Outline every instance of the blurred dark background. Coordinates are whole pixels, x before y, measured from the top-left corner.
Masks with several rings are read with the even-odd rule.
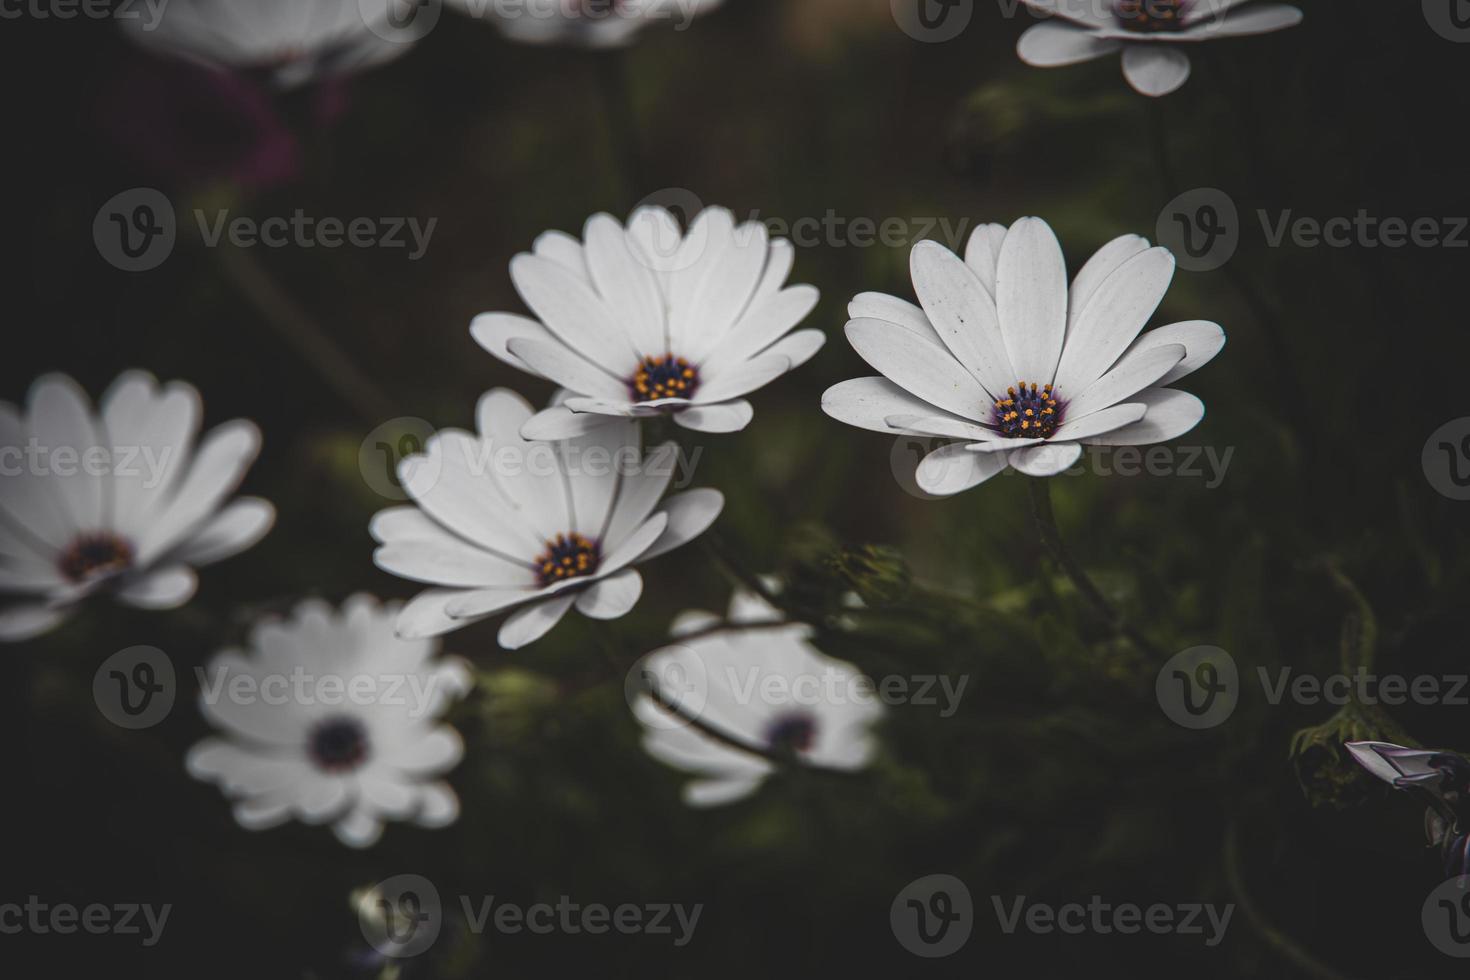
[[[163,942],[146,950],[133,937],[0,937],[0,958],[73,976],[341,977],[359,934],[348,893],[394,873],[423,873],[444,893],[532,901],[705,903],[692,944],[648,936],[443,938],[407,975],[717,977],[891,972],[920,976],[1028,976],[1075,968],[1152,976],[1416,978],[1459,974],[1424,938],[1419,907],[1439,877],[1414,805],[1333,762],[1334,727],[1306,739],[1319,749],[1292,760],[1293,733],[1330,722],[1333,706],[1268,705],[1254,668],[1336,671],[1346,602],[1320,566],[1332,559],[1371,602],[1380,630],[1377,669],[1413,675],[1466,673],[1468,504],[1437,494],[1419,463],[1429,433],[1469,412],[1463,296],[1470,248],[1270,247],[1257,216],[1470,217],[1464,173],[1469,49],[1432,31],[1417,3],[1305,0],[1306,23],[1281,34],[1202,46],[1185,89],[1156,103],[1128,90],[1114,56],[1067,69],[1031,70],[1013,52],[1029,16],[980,0],[971,28],[948,44],[919,44],[896,27],[886,0],[731,0],[682,34],[656,28],[625,55],[638,147],[631,164],[615,133],[617,65],[582,51],[512,45],[484,24],[449,18],[403,59],[324,91],[298,90],[275,104],[296,161],[254,188],[233,168],[261,137],[208,90],[155,64],[104,21],[7,19],[0,26],[6,117],[2,398],[18,402],[36,374],[65,370],[96,395],[124,368],[142,367],[201,389],[208,425],[245,415],[262,426],[266,446],[245,487],[276,502],[281,517],[263,545],[203,573],[201,594],[180,614],[141,615],[97,605],[53,635],[6,652],[0,710],[8,758],[0,900],[173,903]],[[550,387],[506,369],[475,346],[466,328],[477,312],[519,309],[506,264],[546,228],[576,232],[595,210],[624,216],[644,196],[671,187],[761,218],[1048,219],[1075,267],[1116,234],[1154,232],[1164,202],[1193,186],[1224,189],[1243,219],[1239,250],[1223,270],[1179,274],[1156,323],[1210,318],[1230,335],[1224,354],[1185,384],[1210,410],[1182,444],[1235,450],[1225,480],[1085,475],[1056,481],[1059,517],[1076,553],[1161,649],[1224,646],[1250,679],[1235,717],[1211,732],[1176,728],[1154,703],[1156,664],[1106,631],[1054,583],[1032,529],[1023,479],[1009,476],[947,501],[918,500],[892,476],[915,452],[827,419],[817,405],[826,386],[870,372],[842,340],[846,300],[864,289],[909,296],[906,249],[836,243],[799,250],[793,281],[818,284],[828,345],[812,363],[754,395],[756,421],[742,434],[702,438],[698,480],[727,494],[718,534],[750,568],[780,570],[821,600],[852,584],[833,572],[832,556],[872,543],[901,549],[918,585],[899,610],[835,653],[876,672],[969,674],[971,687],[954,718],[915,706],[890,710],[882,760],[860,779],[778,778],[749,802],[708,813],[682,807],[679,776],[647,758],[602,646],[628,661],[656,646],[677,610],[724,607],[730,584],[699,546],[659,561],[636,613],[600,631],[575,617],[525,652],[499,651],[492,622],[449,636],[445,648],[473,660],[483,684],[453,716],[469,747],[452,779],[465,804],[458,824],[433,832],[393,825],[375,850],[349,853],[319,827],[242,832],[217,791],[184,775],[182,754],[204,731],[188,682],[169,721],[142,734],[113,728],[91,704],[91,673],[113,651],[144,642],[163,648],[185,672],[303,594],[409,596],[413,588],[373,568],[367,519],[387,504],[358,472],[358,445],[393,415],[467,427],[480,392],[506,384],[539,401]],[[104,201],[135,186],[164,189],[179,210],[229,207],[235,214],[437,218],[429,250],[255,248],[244,267],[182,226],[178,248],[153,272],[122,273],[98,255],[91,224]],[[1085,901],[1095,893],[1113,901],[1237,903],[1224,944],[1187,936],[1005,936],[990,900]],[[928,962],[906,953],[888,928],[889,902],[910,880],[939,871],[960,877],[976,900],[975,935],[954,957]],[[1470,751],[1470,709],[1442,705],[1392,713],[1403,732],[1426,744]],[[302,316],[352,363],[302,356]],[[1172,180],[1159,176],[1153,139],[1166,133]],[[343,384],[356,370],[374,393],[354,401]]]

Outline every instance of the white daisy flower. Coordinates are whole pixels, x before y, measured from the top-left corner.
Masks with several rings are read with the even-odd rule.
[[[846,336],[861,357],[885,376],[841,382],[823,394],[822,409],[839,421],[878,432],[960,440],[930,453],[915,473],[919,487],[932,495],[950,495],[974,486],[1012,466],[1029,476],[1052,476],[1076,463],[1083,443],[1108,446],[1149,444],[1173,439],[1193,428],[1204,416],[1204,405],[1194,396],[1167,386],[1212,360],[1225,343],[1222,328],[1205,320],[1174,323],[1138,336],[1163,299],[1176,267],[1170,251],[1129,234],[1102,247],[1082,268],[1068,289],[1063,253],[1050,227],[1039,218],[1023,218],[1010,228],[986,224],[972,234],[964,261],[936,242],[922,241],[911,252],[911,276],[921,307],[883,294],[861,294],[850,303]]]
[[[659,23],[672,23],[676,30],[685,30],[693,18],[717,8],[724,0],[527,0],[509,5],[489,0],[448,0],[450,6],[494,24],[506,38],[520,43],[565,45],[595,49],[619,48],[631,45],[643,30]]]
[[[1236,10],[1249,0],[1023,0],[1029,7],[1057,17],[1028,28],[1018,41],[1017,50],[1023,62],[1040,68],[1076,64],[1121,51],[1124,77],[1137,92],[1149,96],[1164,96],[1180,88],[1189,77],[1192,62],[1181,44],[1274,32],[1300,24],[1304,14],[1296,7],[1278,3],[1262,3]]]
[[[403,611],[397,627],[404,637],[439,635],[514,608],[498,633],[498,643],[507,650],[520,648],[544,636],[572,606],[591,619],[608,620],[624,616],[638,601],[644,585],[635,565],[686,544],[709,527],[723,508],[723,495],[712,489],[691,490],[662,499],[674,473],[675,445],[670,442],[645,457],[635,420],[615,420],[575,439],[557,443],[524,440],[520,434],[534,411],[516,392],[498,388],[483,396],[477,409],[479,436],[451,429],[429,439],[424,454],[403,460],[399,477],[414,505],[388,509],[375,516],[369,529],[380,545],[373,558],[382,570],[435,587],[416,596]]]
[[[532,253],[518,255],[509,267],[516,290],[540,321],[505,313],[484,313],[472,322],[471,335],[489,352],[511,366],[562,385],[570,397],[533,417],[524,433],[527,438],[556,440],[579,434],[612,418],[670,414],[683,427],[706,432],[736,432],[749,424],[754,410],[743,397],[812,358],[826,338],[815,328],[787,335],[816,306],[819,291],[805,284],[782,288],[794,262],[794,249],[786,239],[769,240],[765,226],[756,220],[737,226],[729,210],[708,208],[693,221],[686,236],[666,209],[646,206],[633,214],[626,229],[608,214],[597,214],[587,221],[583,242],[554,230],[537,238]]]
[[[268,618],[253,627],[247,650],[231,649],[217,654],[202,679],[201,713],[224,734],[202,740],[187,753],[186,769],[195,779],[217,783],[234,804],[234,818],[246,830],[263,830],[295,818],[309,824],[331,823],[339,840],[352,847],[370,847],[381,836],[384,820],[410,820],[423,827],[445,827],[457,818],[460,804],[452,788],[439,777],[457,765],[464,747],[456,730],[438,722],[449,706],[472,687],[471,671],[457,658],[439,658],[437,640],[401,640],[393,630],[400,606],[359,593],[336,609],[318,599],[301,602],[288,619]]]
[[[640,669],[658,697],[642,692],[632,703],[635,716],[645,728],[643,746],[654,758],[698,777],[684,787],[684,802],[699,807],[727,804],[748,796],[778,768],[774,758],[790,756],[804,766],[852,772],[869,764],[877,748],[871,728],[885,713],[871,684],[853,665],[824,655],[808,642],[812,629],[804,624],[718,630],[721,619],[710,612],[695,611],[682,614],[673,625],[674,644],[647,656]],[[739,590],[732,598],[727,620],[731,624],[774,623],[782,621],[776,610],[757,596]]]
[[[351,74],[394,59],[408,51],[416,37],[411,31],[395,29],[389,5],[399,0],[171,0],[156,22],[147,18],[119,19],[129,37],[145,48],[217,69],[264,72],[279,89],[292,88],[320,78]]]
[[[76,382],[63,375],[47,375],[33,383],[25,412],[0,401],[0,593],[9,593],[14,602],[0,608],[0,641],[22,640],[44,633],[62,622],[79,602],[93,594],[110,594],[120,602],[143,609],[167,609],[183,605],[197,589],[195,568],[227,558],[259,542],[274,522],[274,508],[267,501],[247,496],[226,502],[259,452],[260,432],[251,422],[236,419],[213,430],[195,447],[202,405],[194,387],[176,382],[160,387],[151,375],[134,371],[120,375],[103,397],[98,414]]]

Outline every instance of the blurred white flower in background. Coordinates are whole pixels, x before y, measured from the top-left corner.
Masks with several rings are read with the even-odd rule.
[[[842,422],[882,433],[958,440],[927,455],[917,467],[916,482],[927,494],[950,495],[972,487],[1011,467],[1031,476],[1049,477],[1069,469],[1081,457],[1081,443],[1108,446],[1143,445],[1170,440],[1192,429],[1204,417],[1204,404],[1193,395],[1166,386],[1211,361],[1226,341],[1222,328],[1208,321],[1181,321],[1139,335],[1160,304],[1172,280],[1176,263],[1169,251],[1135,235],[1121,236],[1097,251],[1068,287],[1063,253],[1049,225],[1037,218],[1023,218],[1010,227],[986,224],[973,232],[964,260],[932,240],[918,243],[911,252],[911,273],[920,306],[884,294],[863,293],[852,300],[846,332],[852,347],[884,377],[859,378],[835,385],[822,396],[823,411]]]
[[[788,757],[802,766],[849,771],[868,766],[877,748],[871,729],[885,711],[869,681],[851,664],[826,656],[808,642],[813,630],[802,623],[741,629],[740,624],[779,623],[782,619],[768,603],[748,592],[736,591],[726,621],[736,628],[718,629],[720,617],[701,611],[685,612],[674,621],[672,645],[648,655],[639,668],[656,695],[641,692],[633,701],[633,712],[644,728],[643,748],[656,759],[697,777],[683,788],[684,802],[701,807],[727,804],[748,796],[778,767],[775,759]]]
[[[693,19],[718,7],[724,0],[445,0],[450,8],[490,22],[508,39],[530,44],[554,44],[600,49],[624,47],[633,43],[641,32],[656,25],[669,24],[675,32],[687,30]]]
[[[628,419],[614,420],[581,437],[558,443],[525,440],[519,435],[534,411],[516,392],[499,388],[483,395],[477,410],[479,435],[457,430],[442,431],[429,439],[423,454],[403,459],[398,472],[403,488],[415,504],[382,511],[372,520],[371,533],[380,544],[373,559],[386,572],[435,586],[414,598],[403,611],[397,627],[404,637],[439,635],[514,608],[497,635],[502,648],[518,649],[545,635],[574,605],[583,615],[600,620],[617,619],[633,608],[644,587],[635,565],[679,547],[706,531],[723,509],[724,497],[713,489],[691,490],[663,499],[676,470],[674,443],[644,455],[638,423]]]
[[[610,215],[596,214],[586,222],[583,242],[561,232],[547,232],[510,264],[511,276],[519,295],[540,320],[507,313],[484,313],[472,322],[471,335],[488,351],[509,365],[560,384],[570,396],[529,420],[525,437],[555,440],[577,435],[611,419],[669,414],[683,427],[711,433],[742,430],[754,416],[746,395],[811,359],[826,340],[822,330],[791,331],[814,309],[820,294],[811,285],[784,286],[795,258],[789,241],[769,239],[765,226],[756,220],[737,226],[732,213],[720,207],[703,210],[685,235],[667,209],[646,206],[633,214],[625,228]]]
[[[288,89],[319,79],[354,73],[397,58],[409,50],[422,32],[404,24],[403,0],[169,0],[156,22],[146,18],[118,18],[127,35],[144,48],[219,69],[264,73],[277,88]]]
[[[1056,17],[1031,27],[1018,40],[1017,51],[1023,61],[1035,67],[1055,67],[1080,63],[1121,51],[1124,77],[1138,93],[1155,97],[1169,94],[1187,82],[1192,66],[1183,44],[1261,34],[1287,29],[1301,22],[1304,14],[1296,7],[1278,3],[1263,3],[1239,10],[1248,0],[1023,0],[1031,9]]]
[[[336,609],[316,599],[300,603],[288,619],[265,619],[252,629],[247,650],[225,649],[212,660],[202,679],[201,712],[223,735],[199,741],[186,756],[186,769],[196,779],[218,783],[234,804],[234,817],[245,830],[261,830],[297,819],[309,824],[330,823],[342,843],[367,848],[380,838],[385,820],[409,820],[423,827],[444,827],[458,818],[460,802],[442,775],[458,764],[464,746],[457,732],[439,719],[472,685],[472,676],[463,661],[438,657],[438,641],[400,639],[393,629],[400,606],[359,593]]]
[[[268,501],[247,496],[226,503],[260,450],[260,433],[253,423],[239,419],[212,429],[196,447],[202,405],[195,389],[178,381],[162,386],[149,374],[136,371],[121,374],[103,397],[95,414],[87,396],[71,378],[55,374],[41,377],[31,387],[25,412],[0,401],[0,594],[8,593],[14,602],[0,607],[0,640],[23,640],[54,628],[86,597],[104,593],[139,609],[168,609],[184,604],[197,590],[195,568],[227,558],[256,544],[272,526],[276,512]]]

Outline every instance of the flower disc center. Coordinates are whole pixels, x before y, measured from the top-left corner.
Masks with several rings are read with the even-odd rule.
[[[778,753],[803,753],[809,751],[815,742],[816,730],[816,720],[807,714],[788,714],[777,717],[767,726],[766,741],[771,750]]]
[[[1018,382],[1016,386],[1008,388],[1006,397],[995,400],[992,426],[1007,438],[1046,439],[1051,437],[1061,422],[1062,408],[1050,383],[1040,387],[1035,383]]]
[[[100,575],[105,575],[123,571],[130,567],[134,559],[134,550],[129,542],[118,535],[108,532],[98,532],[80,535],[64,550],[58,560],[58,565],[63,575],[70,581],[79,583]]]
[[[336,717],[324,720],[312,729],[309,736],[308,749],[312,761],[318,768],[328,772],[340,772],[356,768],[368,757],[369,743],[366,729],[360,721],[347,717]]]
[[[573,578],[586,576],[595,573],[600,563],[600,544],[580,534],[574,532],[560,535],[546,543],[546,551],[534,561],[540,586],[544,587]]]
[[[1114,13],[1121,26],[1128,30],[1143,33],[1170,32],[1183,30],[1187,26],[1184,17],[1190,0],[1115,0]]]
[[[646,402],[670,398],[690,398],[699,386],[699,371],[687,359],[670,354],[645,357],[639,365],[629,382],[633,398],[636,402]]]

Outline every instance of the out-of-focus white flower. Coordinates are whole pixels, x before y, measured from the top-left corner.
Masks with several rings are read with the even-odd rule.
[[[1028,29],[1018,41],[1017,51],[1023,62],[1038,67],[1055,67],[1080,63],[1121,51],[1124,77],[1135,90],[1147,96],[1164,96],[1180,88],[1190,76],[1191,61],[1183,45],[1218,39],[1270,33],[1297,25],[1304,17],[1297,7],[1278,3],[1263,3],[1239,10],[1247,0],[1023,0],[1030,8],[1056,17]]]
[[[202,407],[196,389],[179,381],[160,387],[151,375],[135,371],[121,375],[103,397],[95,414],[87,396],[71,378],[55,374],[41,377],[31,387],[25,412],[0,401],[0,591],[14,601],[0,609],[0,640],[23,640],[55,628],[85,597],[108,593],[121,602],[144,609],[168,609],[184,604],[198,588],[194,569],[229,557],[257,543],[273,524],[275,513],[270,502],[249,496],[226,502],[259,452],[260,433],[252,423],[240,419],[218,426],[195,447]]]
[[[871,728],[885,712],[870,682],[853,665],[826,656],[810,644],[811,628],[800,624],[739,629],[738,625],[781,622],[776,610],[750,593],[735,593],[726,619],[738,628],[718,630],[719,616],[699,611],[684,613],[674,622],[672,645],[647,656],[640,669],[658,697],[640,693],[633,702],[634,714],[646,729],[642,745],[654,758],[694,775],[682,794],[690,806],[716,806],[748,797],[777,767],[772,757],[789,756],[804,766],[853,771],[867,766],[877,747]]]
[[[672,24],[675,31],[686,31],[693,19],[718,7],[724,0],[447,0],[450,7],[493,23],[507,39],[525,43],[566,45],[596,49],[625,47],[633,43],[645,29],[661,24]]]
[[[338,838],[351,847],[368,847],[378,840],[386,820],[410,820],[424,827],[443,827],[458,818],[459,802],[451,787],[439,778],[460,760],[463,743],[454,728],[439,723],[442,715],[473,683],[468,667],[454,658],[438,658],[438,641],[401,639],[393,631],[399,605],[357,594],[337,610],[318,600],[302,601],[287,620],[271,619],[255,625],[247,650],[224,650],[209,664],[201,693],[201,711],[224,734],[198,742],[187,755],[186,768],[196,779],[217,782],[234,803],[234,817],[245,830],[261,830],[295,819],[311,824],[330,823]]]
[[[381,64],[408,52],[419,33],[401,25],[402,11],[394,8],[405,0],[170,0],[156,21],[141,17],[118,19],[129,37],[145,48],[220,69],[263,72],[280,88],[291,88],[319,78],[349,74]]]

